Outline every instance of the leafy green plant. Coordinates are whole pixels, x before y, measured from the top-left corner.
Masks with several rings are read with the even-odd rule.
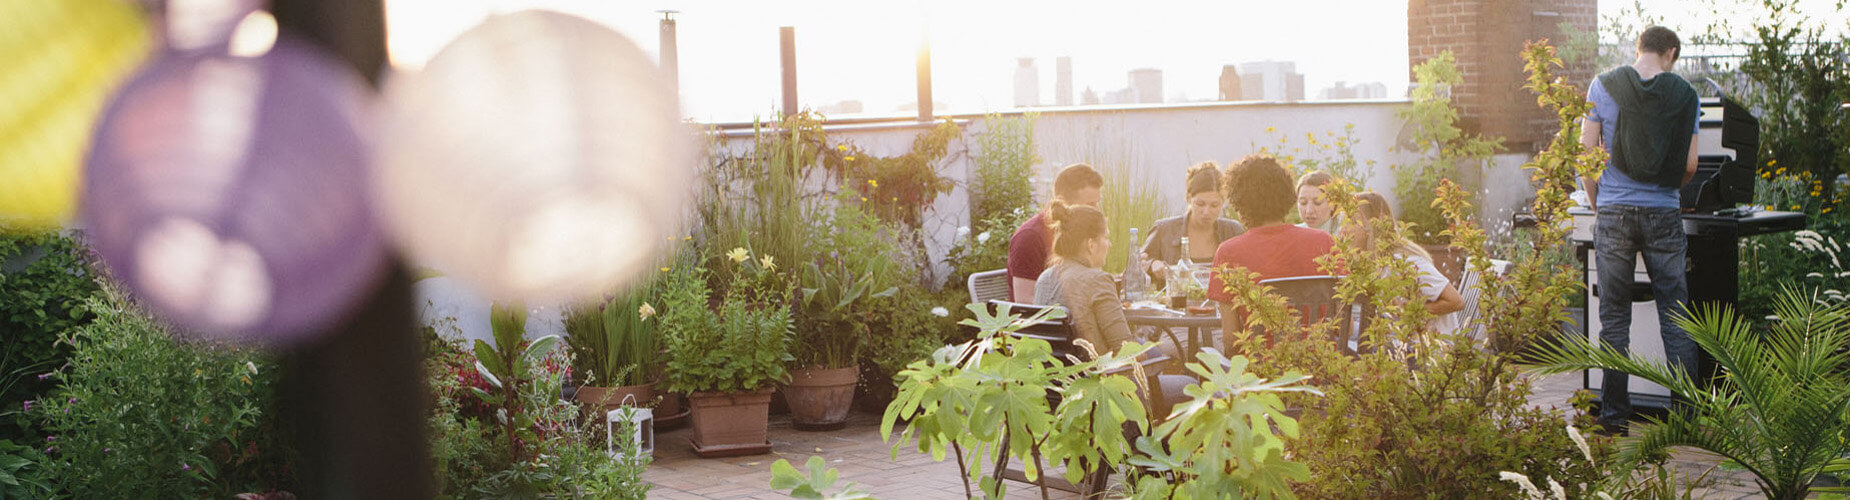
[[[1464,133],[1457,124],[1458,112],[1451,104],[1451,89],[1463,81],[1452,53],[1446,51],[1415,66],[1414,71],[1417,84],[1411,92],[1413,104],[1397,113],[1412,130],[1411,140],[1425,157],[1412,164],[1394,166],[1396,199],[1404,200],[1400,208],[1400,219],[1411,223],[1410,239],[1423,244],[1438,244],[1447,242],[1442,233],[1447,226],[1445,215],[1434,207],[1417,201],[1432,199],[1441,181],[1449,179],[1479,178],[1483,164],[1503,147],[1501,138]],[[1477,186],[1466,186],[1462,192],[1475,194]]]
[[[1000,481],[1001,467],[1012,459],[1020,463],[1032,481],[1048,463],[1066,466],[1066,479],[1075,482],[1088,472],[1120,465],[1133,448],[1120,429],[1127,424],[1147,433],[1149,426],[1145,408],[1137,394],[1138,383],[1123,375],[1102,375],[1109,371],[1133,365],[1148,345],[1130,345],[1088,361],[1062,364],[1045,341],[1008,335],[1030,324],[1060,317],[1059,309],[1047,309],[1027,319],[1005,312],[991,315],[983,305],[971,304],[966,307],[976,316],[961,323],[979,330],[977,340],[938,349],[929,358],[916,361],[898,375],[900,392],[884,413],[880,434],[891,440],[894,423],[908,421],[893,451],[913,440],[919,450],[940,461],[950,452],[959,464],[967,494],[974,495],[970,481],[975,478],[986,496],[1001,497],[1006,489]],[[983,474],[983,464],[995,464],[994,472]],[[1061,395],[1058,403],[1049,402],[1049,392]]]
[[[143,498],[224,498],[244,492],[288,490],[296,484],[288,463],[295,459],[281,426],[274,389],[277,372],[273,361],[255,351],[236,347],[176,342],[163,327],[112,294],[87,302],[95,321],[64,335],[72,350],[69,362],[56,373],[62,387],[32,404],[29,416],[40,419],[48,436],[44,438],[43,480],[74,498],[114,498],[130,491]]]
[[[768,276],[772,271],[766,261],[753,260],[743,247],[730,252],[734,277],[717,309],[708,308],[712,298],[706,283],[706,268],[688,263],[677,265],[666,278],[660,329],[667,354],[668,375],[664,384],[667,390],[675,392],[745,392],[758,390],[787,377],[786,363],[793,360],[788,350],[794,326],[786,301],[788,288],[777,289]]]
[[[844,485],[842,491],[827,493],[833,488],[839,477],[839,471],[828,467],[822,457],[812,456],[806,463],[807,473],[798,470],[785,459],[778,459],[772,466],[772,478],[769,485],[773,490],[786,491],[793,498],[812,500],[860,500],[874,498],[855,489],[855,485],[851,483]]]
[[[1034,125],[1037,115],[1032,112],[1013,118],[991,113],[983,121],[987,129],[975,137],[977,146],[971,160],[974,167],[972,178],[968,185],[970,196],[972,232],[1011,231],[1019,224],[1006,224],[1006,218],[1035,210],[1033,188],[1030,182],[1033,166],[1039,162],[1034,141]]]
[[[1736,28],[1725,21],[1713,29],[1749,40],[1738,69],[1744,81],[1731,82],[1731,86],[1758,115],[1762,129],[1760,158],[1763,172],[1788,169],[1807,172],[1810,179],[1830,179],[1850,171],[1850,115],[1841,110],[1841,104],[1850,101],[1850,51],[1850,36],[1843,35],[1841,27],[1804,12],[1798,0],[1735,0],[1731,6],[1716,6],[1732,10],[1757,11],[1763,14],[1749,25]],[[1822,195],[1835,195],[1840,187],[1825,183]],[[1835,8],[1840,13],[1844,7],[1840,2]]]
[[[1008,242],[1016,228],[1035,214],[1035,208],[1019,208],[977,221],[972,227],[960,227],[945,260],[952,268],[952,272],[943,285],[947,287],[956,287],[961,290],[970,275],[980,272],[1006,268]]]
[[[852,274],[846,264],[838,261],[823,265],[814,261],[806,263],[800,275],[801,286],[797,312],[802,327],[797,330],[796,343],[792,350],[796,367],[844,368],[854,366],[870,334],[868,324],[875,319],[868,303],[890,298],[898,291],[896,286],[875,291],[871,277]]]
[[[11,441],[0,440],[0,500],[11,499],[49,497],[53,492],[51,487],[39,477],[42,467],[39,463],[44,457],[32,447],[16,444]]]
[[[1541,353],[1537,373],[1550,374],[1589,369],[1621,371],[1664,386],[1688,403],[1652,425],[1633,428],[1636,437],[1623,440],[1618,458],[1619,470],[1628,471],[1681,445],[1719,454],[1753,474],[1764,496],[1775,499],[1806,498],[1814,478],[1828,465],[1849,452],[1850,422],[1842,417],[1850,407],[1850,380],[1841,369],[1850,363],[1850,355],[1840,348],[1850,342],[1850,318],[1843,307],[1818,305],[1815,294],[1789,288],[1776,306],[1780,321],[1761,332],[1726,307],[1699,307],[1675,321],[1714,359],[1719,373],[1706,387],[1672,366],[1633,355],[1629,357],[1580,337],[1569,338]]]
[[[539,439],[533,430],[536,422],[520,399],[523,391],[532,380],[531,370],[559,343],[559,336],[550,335],[528,342],[524,340],[525,333],[526,311],[523,305],[497,305],[492,308],[490,321],[495,343],[491,345],[483,340],[477,339],[473,348],[476,370],[494,390],[470,388],[476,397],[495,407],[495,422],[503,429],[511,459],[517,462],[532,459],[526,445]]]
[[[1293,372],[1273,381],[1247,372],[1247,358],[1227,359],[1216,351],[1197,353],[1199,363],[1187,365],[1203,381],[1184,390],[1192,400],[1176,407],[1151,435],[1138,438],[1136,447],[1143,454],[1128,458],[1128,462],[1147,471],[1132,484],[1132,499],[1219,498],[1226,492],[1242,492],[1254,498],[1294,498],[1290,482],[1310,479],[1310,471],[1305,465],[1287,460],[1284,438],[1296,438],[1299,430],[1297,420],[1287,414],[1280,393],[1322,394],[1316,389],[1300,384],[1311,377]]]
[[[1306,132],[1304,146],[1291,146],[1291,137],[1287,134],[1278,134],[1276,149],[1270,146],[1256,148],[1258,152],[1271,154],[1295,176],[1312,171],[1321,171],[1345,180],[1355,186],[1366,186],[1372,175],[1375,160],[1369,159],[1357,161],[1353,148],[1360,141],[1355,138],[1355,124],[1349,123],[1344,126],[1341,136],[1335,131],[1324,131],[1321,141],[1314,132]],[[1276,133],[1276,127],[1268,127],[1267,133]]]
[[[649,320],[656,313],[650,301],[656,289],[652,281],[625,291],[600,306],[580,306],[566,309],[564,319],[566,342],[572,350],[578,372],[606,386],[641,385],[653,382],[656,376],[656,359],[659,352],[656,323]]]
[[[1490,334],[1483,340],[1430,330],[1422,301],[1403,299],[1417,296],[1414,266],[1386,245],[1365,246],[1340,236],[1331,254],[1319,260],[1326,271],[1347,276],[1338,282],[1337,296],[1370,312],[1355,353],[1347,352],[1347,342],[1331,342],[1332,320],[1304,327],[1289,303],[1247,273],[1223,272],[1223,282],[1248,320],[1230,333],[1229,349],[1252,356],[1263,375],[1298,370],[1321,379],[1322,397],[1285,396],[1286,404],[1302,408],[1301,433],[1290,443],[1293,459],[1309,466],[1311,479],[1293,485],[1296,494],[1316,498],[1443,498],[1508,497],[1520,494],[1516,485],[1497,480],[1499,470],[1557,479],[1574,498],[1592,494],[1583,486],[1601,475],[1599,467],[1574,457],[1576,448],[1560,430],[1561,415],[1531,406],[1531,381],[1521,375],[1513,347],[1558,328],[1564,287],[1575,287],[1573,275],[1553,268],[1535,252],[1515,264],[1507,279],[1488,274],[1480,284],[1480,320]],[[1551,148],[1529,166],[1539,187],[1533,210],[1543,222],[1532,243],[1539,249],[1565,242],[1557,223],[1565,218],[1565,196],[1556,180],[1570,178],[1589,161],[1584,152]],[[1472,209],[1457,185],[1441,181],[1434,204],[1450,221],[1444,236],[1487,267],[1485,236],[1471,218]],[[1353,213],[1352,185],[1340,180],[1325,187],[1337,213]],[[1405,221],[1377,220],[1368,229],[1376,234],[1409,230]],[[1571,89],[1542,88],[1545,97],[1566,99]],[[1259,342],[1255,326],[1269,333],[1270,345]]]
[[[478,385],[474,358],[454,337],[455,329],[436,330],[452,320],[426,327],[428,383],[435,399],[429,419],[439,498],[536,498],[643,499],[651,486],[640,478],[649,461],[646,456],[613,460],[604,453],[605,430],[601,412],[584,418],[578,405],[558,398],[569,375],[565,367],[571,365],[568,350],[549,348],[525,366],[522,382],[512,403],[531,425],[520,432],[520,442],[530,458],[519,461],[502,437],[506,430],[496,425],[507,412],[499,407],[492,415],[468,411],[466,401],[482,396],[471,389]],[[634,443],[620,440],[625,457],[635,457]],[[615,432],[630,432],[621,426]]]
[[[61,335],[87,324],[95,317],[85,305],[86,300],[99,295],[100,289],[85,257],[86,249],[73,238],[51,231],[18,232],[0,229],[0,332],[7,332],[0,336],[0,439],[29,440],[43,437],[18,411],[24,401],[36,399],[54,388],[56,381],[41,376],[64,364],[69,354],[69,345],[58,342]]]

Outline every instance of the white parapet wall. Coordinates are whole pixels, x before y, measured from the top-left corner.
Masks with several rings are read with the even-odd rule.
[[[1039,108],[1032,111],[1039,163],[1034,166],[1037,201],[1044,201],[1051,193],[1050,179],[1059,168],[1072,163],[1089,163],[1111,176],[1117,172],[1153,185],[1163,200],[1174,200],[1172,212],[1182,211],[1186,167],[1206,160],[1223,166],[1262,148],[1301,158],[1318,157],[1306,134],[1326,144],[1353,124],[1353,154],[1358,162],[1374,161],[1367,188],[1384,194],[1398,206],[1410,200],[1400,200],[1393,194],[1394,166],[1411,164],[1421,157],[1404,145],[1405,122],[1395,114],[1409,104],[1407,100],[1348,100],[1305,102],[1232,102]],[[965,182],[971,177],[974,138],[988,129],[989,114],[944,116],[963,127],[963,137],[951,144],[940,174],[953,180],[958,187],[937,199],[923,222],[927,246],[939,280],[950,273],[943,260],[960,227],[969,226],[969,200]],[[892,156],[908,152],[914,139],[934,125],[909,118],[830,121],[825,127],[832,143],[853,143],[873,155]],[[1534,194],[1520,168],[1528,154],[1500,154],[1485,166],[1482,217],[1492,230],[1507,226],[1508,214]],[[487,338],[486,304],[440,280],[419,296],[427,318],[455,317],[465,337]],[[735,154],[753,147],[751,123],[710,124],[718,152]],[[556,307],[529,304],[535,309],[529,323],[529,334],[558,333]],[[1011,119],[1023,116],[1022,110],[993,115]],[[1413,202],[1430,203],[1430,196]]]

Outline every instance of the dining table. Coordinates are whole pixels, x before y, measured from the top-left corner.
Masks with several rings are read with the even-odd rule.
[[[1172,331],[1179,328],[1188,330],[1181,346],[1186,353],[1197,353],[1203,347],[1214,346],[1213,340],[1210,336],[1221,328],[1221,320],[1218,307],[1209,307],[1214,312],[1207,314],[1190,314],[1184,311],[1169,308],[1157,303],[1148,301],[1131,303],[1125,307],[1124,312],[1127,324],[1135,331],[1137,326],[1149,326],[1165,331]]]

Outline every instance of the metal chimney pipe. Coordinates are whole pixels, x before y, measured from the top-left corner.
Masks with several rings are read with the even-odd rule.
[[[782,74],[782,107],[784,115],[789,116],[798,114],[796,61],[794,27],[779,27]]]
[[[932,91],[929,34],[922,32],[918,52],[916,66],[917,76],[918,120],[922,122],[931,122],[934,118],[934,113],[932,101]]]
[[[670,87],[679,93],[678,78],[678,51],[676,29],[676,21],[671,17],[679,11],[673,10],[660,10],[663,17],[660,22],[659,33],[659,43],[660,51],[659,63]]]

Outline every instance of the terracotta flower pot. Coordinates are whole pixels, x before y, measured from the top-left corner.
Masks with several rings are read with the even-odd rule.
[[[609,388],[587,386],[579,388],[574,398],[579,402],[589,406],[601,408],[602,413],[614,410],[622,406],[629,405],[646,408],[656,408],[656,395],[653,382],[647,384],[637,385],[629,385]]]
[[[705,458],[761,454],[770,452],[768,437],[768,410],[773,388],[766,388],[758,391],[739,393],[697,392],[689,394],[693,435],[690,441],[696,454]]]
[[[831,369],[813,367],[791,371],[791,382],[783,387],[784,396],[788,401],[794,429],[810,431],[834,430],[844,427],[854,398],[855,386],[858,381],[858,367]]]

